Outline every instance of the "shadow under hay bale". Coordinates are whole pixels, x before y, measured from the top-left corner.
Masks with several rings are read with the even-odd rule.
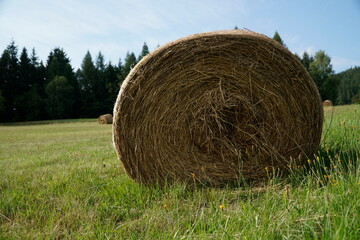
[[[113,122],[113,116],[110,114],[104,114],[106,115],[102,115],[98,117],[98,123],[101,124],[112,124]]]
[[[280,169],[286,172],[291,158],[301,163],[317,151],[321,136],[323,117],[322,102],[314,82],[297,58],[284,47],[264,35],[242,30],[230,30],[197,34],[182,38],[161,47],[142,59],[132,70],[122,85],[114,109],[113,139],[116,151],[128,175],[137,182],[148,184],[160,184],[177,181],[201,181],[216,185],[244,178],[249,179],[264,179],[272,168]]]

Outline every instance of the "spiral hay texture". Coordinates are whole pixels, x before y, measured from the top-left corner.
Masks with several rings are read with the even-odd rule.
[[[101,124],[112,124],[113,122],[113,116],[110,114],[104,114],[106,115],[102,115],[98,117],[98,123]]]
[[[264,178],[271,169],[279,169],[286,173],[291,159],[295,159],[299,164],[316,152],[320,141],[323,118],[322,102],[315,84],[297,58],[286,49],[276,42],[263,35],[243,30],[234,30],[205,33],[193,35],[174,41],[156,50],[144,58],[134,67],[122,85],[114,109],[113,140],[119,158],[129,176],[136,181],[145,184],[161,184],[177,181],[199,181],[217,185],[242,178],[259,180]]]

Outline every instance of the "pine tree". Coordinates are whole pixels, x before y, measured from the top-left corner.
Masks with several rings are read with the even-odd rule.
[[[34,67],[38,67],[39,65],[39,59],[36,53],[35,48],[33,48],[31,53],[30,60],[31,58],[31,63]]]
[[[110,103],[108,101],[108,97],[107,99],[108,92],[106,88],[106,84],[105,73],[106,66],[105,62],[104,57],[101,52],[99,52],[96,59],[96,68],[97,74],[96,72],[95,93],[95,105],[94,114],[99,115],[104,114],[107,109],[107,107]]]
[[[45,109],[45,104],[44,100],[40,95],[39,93],[41,90],[37,84],[36,84],[31,87],[30,91],[26,94],[27,104],[27,111],[25,111],[25,116],[24,116],[26,121],[31,121],[45,119],[44,115]]]
[[[65,76],[71,85],[76,86],[76,83],[74,71],[71,65],[70,60],[67,56],[63,49],[58,48],[54,48],[50,53],[48,57],[47,62],[48,80],[52,80],[56,76]]]
[[[305,51],[303,54],[303,55],[301,59],[301,60],[302,63],[308,72],[310,69],[310,65],[314,60],[315,59],[311,56]]]
[[[115,67],[117,74],[118,72],[118,76],[117,77],[120,82],[120,84],[122,83],[124,79],[121,77],[125,74],[123,74],[124,68],[124,66],[122,62],[121,57],[118,62],[116,69]]]
[[[31,68],[31,79],[32,84],[31,88],[27,95],[28,103],[28,108],[27,106],[28,111],[26,113],[25,120],[40,120],[48,118],[45,107],[45,102],[46,96],[45,89],[46,73],[46,69],[41,60],[39,63],[39,59],[34,48],[33,47],[30,58]]]
[[[119,92],[120,87],[124,80],[125,80],[124,75],[125,77],[124,70],[124,66],[121,60],[120,58],[117,66],[115,69],[115,70],[117,74],[117,76],[115,82],[116,86],[115,84],[115,92]]]
[[[81,96],[81,116],[86,117],[94,117],[93,112],[94,112],[95,98],[95,84],[97,76],[96,77],[97,73],[91,54],[88,50],[82,62],[81,67],[82,68],[77,71],[77,76],[80,88]]]
[[[18,85],[21,86],[21,91],[28,91],[32,85],[31,66],[31,60],[28,55],[27,50],[26,48],[23,48],[21,54],[20,53],[19,70],[19,75],[21,83]]]
[[[348,104],[357,103],[359,102],[360,92],[360,67],[354,67],[342,72],[335,75],[336,78],[339,82],[338,93],[337,103],[340,104]]]
[[[87,94],[89,94],[93,92],[96,79],[96,69],[92,59],[92,57],[89,51],[88,50],[82,62],[81,67],[82,68],[77,71],[79,85],[81,90]]]
[[[140,54],[137,61],[138,62],[145,56],[148,54],[149,54],[149,50],[147,45],[146,42],[144,42],[141,53]]]
[[[32,85],[37,85],[37,88],[39,88],[39,94],[42,96],[44,96],[43,92],[44,92],[46,76],[46,71],[45,66],[44,66],[42,61],[40,62],[39,63],[39,59],[34,48],[33,47],[32,52],[30,57],[31,63],[31,71]]]
[[[99,71],[104,72],[106,67],[105,60],[105,59],[102,53],[100,52],[102,51],[99,51],[97,56],[96,59],[96,69]]]
[[[275,31],[275,33],[273,37],[273,40],[277,41],[279,43],[283,46],[286,47],[285,43],[284,42],[277,31]]]
[[[64,76],[73,89],[74,93],[71,97],[75,98],[70,101],[74,101],[73,109],[69,110],[71,117],[78,117],[78,110],[80,107],[80,92],[78,82],[75,75],[74,71],[70,63],[70,60],[64,50],[59,48],[54,48],[50,53],[47,60],[47,67],[46,65],[47,73],[47,80],[46,84],[53,80],[59,76]]]
[[[24,47],[20,55],[19,68],[19,75],[17,81],[17,93],[15,97],[15,101],[14,106],[16,110],[16,116],[14,116],[14,120],[17,121],[22,121],[26,120],[26,116],[28,111],[32,111],[28,108],[29,106],[29,99],[27,99],[28,93],[33,85],[32,81],[33,79],[31,73],[31,61],[27,53],[27,49],[25,48]]]
[[[135,55],[132,51],[131,53],[127,52],[125,59],[125,61],[123,71],[123,78],[125,79],[127,75],[128,75],[130,71],[136,64],[136,62],[137,64]]]
[[[119,86],[118,75],[121,74],[116,66],[113,66],[110,61],[106,68],[105,73],[105,81],[107,92],[107,101],[108,105],[106,107],[106,112],[112,112],[113,110],[114,105],[113,105],[116,100],[117,95],[119,91]]]
[[[17,54],[18,54],[18,48],[13,40],[12,40],[5,50],[1,56],[0,61],[0,89],[2,92],[5,104],[5,113],[0,117],[0,121],[13,121],[17,114],[16,105],[15,99],[18,94],[18,88],[19,80],[18,82],[19,72],[19,62]]]
[[[46,104],[47,109],[49,114],[51,118],[56,119],[60,119],[72,117],[72,112],[75,102],[74,94],[74,90],[70,83],[67,80],[65,76],[57,76],[52,80],[50,81],[45,90],[48,96]]]
[[[35,81],[38,86],[39,94],[44,100],[46,96],[45,89],[47,81],[47,70],[45,66],[42,61],[40,61],[39,66],[38,65],[35,69],[35,73],[36,77],[35,76]]]
[[[1,88],[0,91],[0,116],[1,116],[5,113],[6,107],[5,102],[5,98],[3,96]]]

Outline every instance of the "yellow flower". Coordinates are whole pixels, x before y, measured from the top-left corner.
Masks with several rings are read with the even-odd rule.
[[[269,170],[268,167],[265,167],[265,170],[268,171]]]
[[[322,177],[326,178],[329,176],[325,175]]]
[[[167,208],[167,204],[163,204],[163,208],[167,209],[165,208]]]
[[[309,159],[307,160],[310,165],[311,161],[311,160]]]
[[[222,203],[219,207],[222,211],[225,207]]]

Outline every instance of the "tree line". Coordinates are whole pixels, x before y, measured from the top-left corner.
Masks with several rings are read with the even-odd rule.
[[[70,60],[62,48],[56,48],[51,51],[45,64],[40,60],[33,48],[30,54],[25,47],[18,55],[18,48],[13,40],[2,53],[0,60],[0,122],[25,121],[52,119],[77,118],[93,118],[105,113],[112,113],[113,105],[119,90],[121,84],[134,65],[150,52],[145,42],[140,54],[137,58],[133,52],[127,53],[123,64],[120,58],[118,64],[106,63],[103,55],[100,51],[94,59],[88,50],[85,55],[80,68],[76,72],[71,65]]]
[[[319,50],[313,55],[311,55],[305,51],[301,57],[295,54],[300,61],[304,66],[311,76],[316,84],[320,94],[323,101],[326,100],[331,100],[335,104],[340,105],[360,103],[360,67],[351,68],[338,74],[334,74],[331,62],[331,58],[323,50]],[[286,47],[285,43],[281,38],[277,30],[272,38],[275,40],[285,47]]]
[[[116,65],[110,62],[106,63],[103,55],[100,51],[94,59],[88,50],[85,55],[80,68],[75,71],[70,62],[69,58],[62,48],[56,48],[51,51],[45,63],[41,62],[34,49],[29,53],[25,47],[18,55],[18,48],[13,40],[2,53],[0,60],[0,122],[25,121],[52,119],[79,118],[93,118],[105,113],[111,113],[121,84],[128,74],[133,66],[150,52],[145,42],[138,57],[132,52],[126,54],[123,64],[121,58]],[[305,51],[301,57],[296,55],[314,80],[323,100],[329,99],[335,104],[345,104],[360,103],[360,67],[351,68],[335,75],[331,64],[331,59],[322,49],[312,56]],[[278,32],[275,32],[273,39],[286,47]]]

